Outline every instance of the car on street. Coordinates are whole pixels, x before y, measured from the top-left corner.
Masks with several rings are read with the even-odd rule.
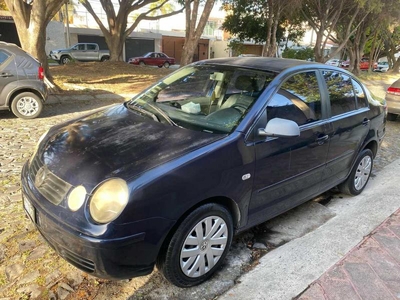
[[[297,60],[257,57],[204,60],[185,66],[157,82],[127,102],[96,111],[86,116],[54,126],[40,138],[32,156],[22,169],[22,185],[23,207],[36,228],[59,255],[78,268],[97,277],[112,279],[124,279],[149,274],[156,265],[170,282],[180,287],[188,287],[202,283],[218,270],[228,252],[234,235],[285,212],[336,186],[344,193],[357,196],[364,190],[370,177],[374,160],[385,134],[386,117],[384,100],[374,97],[360,81],[346,70],[322,64]]]
[[[390,121],[395,121],[400,113],[400,79],[397,80],[391,84],[391,86],[387,89],[385,98],[387,105],[388,113],[386,118]]]
[[[331,59],[329,60],[324,64],[326,64],[332,66],[334,66],[339,67],[341,63],[341,60],[339,59]]]
[[[129,64],[140,65],[142,66],[147,65],[169,68],[170,66],[175,64],[175,58],[170,57],[163,53],[159,52],[149,52],[144,55],[140,57],[134,57],[129,59],[128,62]]]
[[[100,50],[98,43],[79,43],[65,49],[59,49],[51,50],[49,54],[50,58],[56,61],[60,64],[66,64],[72,61],[81,61],[85,62],[94,61],[99,61],[103,62],[110,59],[110,54],[109,50]]]
[[[367,58],[362,58],[360,62],[359,61],[359,66],[360,70],[369,70],[369,59]],[[347,69],[349,67],[350,61],[351,60],[347,60],[342,62],[341,63],[340,67]],[[374,71],[377,67],[377,63],[375,61],[373,65],[373,69]]]
[[[15,116],[24,119],[31,119],[39,116],[43,108],[43,104],[47,98],[47,88],[44,82],[44,70],[40,62],[15,44],[0,42],[0,110],[11,110]]]
[[[387,72],[389,69],[389,63],[386,61],[381,61],[383,62],[379,62],[378,61],[377,66],[374,70],[376,72]]]

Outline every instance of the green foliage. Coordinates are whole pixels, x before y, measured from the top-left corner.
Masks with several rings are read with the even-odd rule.
[[[308,47],[304,48],[298,49],[289,48],[285,49],[281,56],[284,58],[288,58],[304,60],[314,60],[314,52],[312,48]]]
[[[227,31],[236,36],[238,40],[242,41],[251,39],[257,42],[264,42],[266,38],[267,26],[267,19],[263,7],[262,8],[263,1],[257,0],[253,1],[243,0],[232,1],[228,0],[223,3],[233,13],[227,15],[222,25],[222,28]]]
[[[8,12],[8,8],[4,0],[0,0],[0,10],[7,10]]]
[[[245,48],[243,44],[240,40],[236,39],[231,39],[228,43],[228,48],[232,49],[232,53],[233,52],[235,56],[242,54],[244,49]]]

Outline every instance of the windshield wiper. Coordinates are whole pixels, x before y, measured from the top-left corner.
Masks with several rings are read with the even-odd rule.
[[[163,110],[155,105],[150,104],[152,103],[147,102],[146,104],[148,105],[156,111],[161,115],[162,115],[167,122],[171,125],[174,126],[178,127],[180,126],[176,124]]]
[[[160,122],[160,121],[156,115],[142,108],[135,103],[128,103],[127,105],[128,107],[137,111],[140,112],[140,113],[150,117],[155,121]]]

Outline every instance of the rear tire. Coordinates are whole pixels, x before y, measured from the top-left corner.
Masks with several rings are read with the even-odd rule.
[[[11,105],[11,109],[14,115],[19,118],[26,119],[31,119],[35,118],[40,115],[43,108],[43,104],[40,98],[36,94],[29,92],[25,92],[17,95],[13,98]]]
[[[367,184],[371,174],[373,166],[373,152],[369,149],[364,149],[359,155],[353,168],[348,178],[342,183],[338,185],[339,190],[343,193],[355,196],[360,194],[364,189]]]
[[[171,283],[179,287],[189,287],[197,285],[203,282],[212,276],[215,271],[218,270],[229,250],[232,241],[233,233],[233,223],[231,215],[226,208],[218,204],[210,203],[202,206],[196,209],[186,217],[173,235],[166,250],[165,254],[161,254],[157,261],[157,267]]]
[[[109,60],[109,57],[108,56],[104,56],[101,58],[101,62],[104,62]]]
[[[388,113],[387,116],[387,120],[390,121],[396,121],[397,117],[397,114]]]

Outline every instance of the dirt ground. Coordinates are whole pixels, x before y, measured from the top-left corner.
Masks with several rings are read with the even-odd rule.
[[[51,66],[50,71],[56,84],[62,89],[59,93],[76,93],[77,89],[81,93],[91,93],[95,92],[101,93],[105,91],[111,92],[117,94],[134,94],[139,92],[152,83],[172,72],[173,68],[168,69],[148,66],[139,66],[133,65],[123,62],[94,62],[82,63],[76,62],[65,65]]]

